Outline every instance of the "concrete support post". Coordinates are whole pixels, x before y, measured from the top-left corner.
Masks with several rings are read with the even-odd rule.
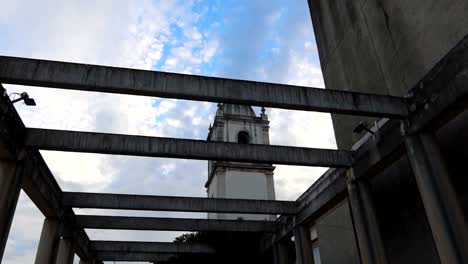
[[[284,242],[279,241],[274,244],[273,250],[274,260],[274,264],[288,264],[289,262],[288,250],[286,244],[285,246]]]
[[[36,255],[35,264],[53,263],[56,256],[57,256],[57,252],[60,239],[59,231],[60,225],[57,219],[46,218],[44,221],[38,248]]]
[[[440,257],[441,263],[468,263],[468,228],[459,202],[450,180],[441,154],[433,134],[424,133],[413,135],[407,135],[406,142],[407,152],[415,177],[433,235],[434,240]]]
[[[21,188],[21,181],[23,168],[19,162],[15,161],[4,160],[0,160],[0,263],[1,263],[8,238],[9,232],[16,208]]]
[[[73,237],[62,237],[60,240],[56,259],[55,264],[73,264],[74,254],[75,254]]]
[[[361,256],[362,264],[373,264],[377,263],[382,264],[386,264],[387,260],[385,252],[385,249],[381,235],[379,226],[375,212],[375,208],[368,183],[364,181],[355,179],[353,171],[351,170],[348,184],[349,200],[353,219],[353,223],[355,228],[359,251]]]
[[[312,243],[310,233],[307,227],[303,225],[297,225],[293,230],[295,242],[296,260],[296,264],[314,264],[313,254],[312,249]]]

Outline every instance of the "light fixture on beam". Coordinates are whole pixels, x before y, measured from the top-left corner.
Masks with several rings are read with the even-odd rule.
[[[369,125],[365,122],[363,121],[359,123],[359,125],[354,128],[353,132],[356,133],[361,133],[362,131],[366,131],[372,134],[374,134],[374,130],[373,132],[369,127]]]
[[[24,92],[20,94],[16,93],[13,94],[21,95],[20,96],[20,97],[16,99],[12,100],[12,102],[13,104],[23,100],[26,105],[31,106],[36,106],[36,103],[34,99],[29,97],[29,95],[25,92]]]

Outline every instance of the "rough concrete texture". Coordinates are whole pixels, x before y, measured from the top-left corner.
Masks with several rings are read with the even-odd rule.
[[[324,78],[327,89],[333,89],[401,96],[409,89],[414,87],[421,78],[461,40],[468,32],[468,2],[461,0],[438,1],[434,0],[427,1],[423,0],[414,1],[394,0],[343,1],[309,0],[309,4],[318,46]],[[339,148],[349,148],[360,136],[351,134],[353,128],[364,118],[356,117],[346,117],[334,115],[333,119]]]
[[[11,161],[5,160],[0,160],[0,262],[1,262],[7,241],[11,225],[13,219],[21,188],[22,168],[18,162]]]
[[[215,160],[226,160],[244,162],[269,163],[291,165],[318,166],[343,167],[349,166],[352,161],[352,156],[350,151],[277,146],[230,143],[155,137],[136,136],[72,131],[66,131],[29,128],[26,133],[25,145],[29,147],[50,150],[84,152],[110,154],[162,157]]]
[[[72,238],[63,238],[63,236],[61,240],[60,238],[56,259],[55,264],[73,264],[75,251],[74,244],[75,244]]]
[[[293,233],[294,235],[296,263],[301,264],[314,264],[314,260],[312,250],[312,243],[309,228],[307,225],[298,225],[294,228]]]
[[[317,88],[304,87],[228,79],[140,70],[62,62],[39,60],[0,56],[0,82],[14,84],[103,92],[130,94],[204,101],[263,106],[290,109],[354,114],[359,115],[398,117],[407,116],[407,111],[401,98],[335,91],[328,91]]]
[[[432,237],[431,232],[424,209],[412,171],[406,156],[400,159],[386,170],[374,177],[371,182],[372,190],[372,195],[375,200],[377,217],[381,228],[381,232],[388,258],[391,263],[440,263],[438,256]]]
[[[319,239],[318,244],[321,259],[321,263],[343,263],[356,264],[360,263],[359,256],[355,244],[355,238],[352,221],[351,221],[348,201],[346,200],[336,207],[327,214],[316,221],[317,234]]]
[[[385,264],[388,262],[382,237],[380,231],[379,224],[375,210],[375,203],[374,203],[368,182],[363,180],[357,181],[352,175],[348,184],[349,200],[356,237],[362,263],[365,264],[370,264],[374,263]]]
[[[56,219],[45,218],[44,221],[35,260],[35,264],[52,263],[56,256],[60,239],[59,232],[59,221]]]
[[[104,229],[146,230],[175,231],[216,231],[249,232],[273,232],[276,227],[276,223],[269,221],[228,220],[198,219],[176,218],[161,218],[139,217],[102,216],[84,215],[80,215],[76,217],[77,225],[83,228]]]
[[[423,91],[433,83],[435,77],[439,78],[441,88],[460,76],[466,76],[466,60],[456,54],[449,64],[444,64],[424,81],[424,87],[418,83],[468,32],[468,2],[464,0],[430,1],[422,0],[409,1],[401,0],[369,0],[343,1],[309,0],[309,4],[313,21],[326,87],[332,89],[347,89],[351,91],[401,96],[417,85]],[[391,263],[440,263],[439,258],[414,177],[406,158],[402,158],[372,180],[372,191],[376,204],[376,209],[388,258]],[[467,180],[463,173],[467,148],[459,142],[466,142],[468,127],[466,120],[468,114],[464,113],[449,123],[439,131],[439,139],[446,162],[466,216],[468,209]],[[366,118],[332,115],[338,145],[339,149],[347,149],[362,136],[351,132],[357,124]],[[451,71],[446,71],[447,66],[461,66]],[[439,96],[429,95],[425,98],[439,99]],[[457,80],[461,88],[464,82]],[[383,138],[389,142],[394,139]],[[422,102],[423,108],[426,102]]]
[[[201,254],[214,253],[215,251],[211,246],[200,244],[175,243],[157,242],[134,242],[112,241],[91,241],[90,248],[91,246],[91,250],[98,251],[108,251],[131,252],[168,253],[196,253]]]
[[[131,262],[142,261],[149,261],[157,263],[163,262],[168,260],[175,255],[171,254],[161,253],[138,252],[120,252],[105,251],[96,253],[96,258],[101,261],[127,261]]]
[[[238,199],[208,198],[192,197],[160,196],[116,194],[86,193],[68,192],[64,192],[62,202],[63,206],[78,208],[122,209],[125,210],[145,210],[168,211],[199,212],[223,212],[228,213],[275,214],[292,214],[296,213],[296,202]]]
[[[413,135],[407,137],[406,142],[408,152],[407,154],[414,172],[420,195],[423,202],[436,246],[442,263],[464,263],[468,262],[468,227],[466,222],[454,189],[449,177],[448,172],[433,134],[429,133]]]

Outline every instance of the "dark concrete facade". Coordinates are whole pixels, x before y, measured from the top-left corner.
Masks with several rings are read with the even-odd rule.
[[[437,1],[372,0],[346,1],[308,0],[314,26],[326,88],[397,96],[414,96],[407,91],[413,91],[421,86],[421,81],[437,63],[447,55],[468,33],[468,2],[463,0]],[[386,170],[381,172],[370,181],[371,189],[381,233],[389,263],[440,263],[438,254],[415,178],[409,163],[408,158],[404,156]],[[459,116],[437,132],[444,159],[452,181],[466,216],[468,211],[468,181],[464,175],[464,158],[467,154],[468,113]],[[337,143],[340,149],[348,149],[363,135],[351,133],[359,122],[365,120],[372,125],[375,119],[337,115],[332,115]],[[348,247],[355,246],[347,242]]]
[[[468,3],[463,0],[438,1],[434,0],[409,1],[401,0],[358,0],[354,1],[338,0],[331,1],[325,0],[308,0],[315,33],[324,78],[327,89],[400,96],[413,87],[460,41],[468,34]],[[352,130],[363,118],[337,115],[333,115],[333,121],[338,145],[340,149],[349,149],[361,135],[353,135]]]

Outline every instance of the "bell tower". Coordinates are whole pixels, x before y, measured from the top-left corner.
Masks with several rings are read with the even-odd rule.
[[[273,176],[273,172],[275,167],[270,164],[261,164],[234,162],[213,161],[208,161],[208,179],[205,185],[209,198],[233,198],[244,199],[275,200],[275,194]],[[269,121],[264,109],[262,107],[262,113],[257,117],[251,106],[227,104],[218,104],[218,108],[214,119],[213,126],[210,125],[207,141],[211,141],[234,142],[240,144],[269,144]],[[209,213],[207,218],[214,219],[236,219],[241,218],[247,220],[274,220],[276,217],[272,215],[247,215],[239,214]]]

